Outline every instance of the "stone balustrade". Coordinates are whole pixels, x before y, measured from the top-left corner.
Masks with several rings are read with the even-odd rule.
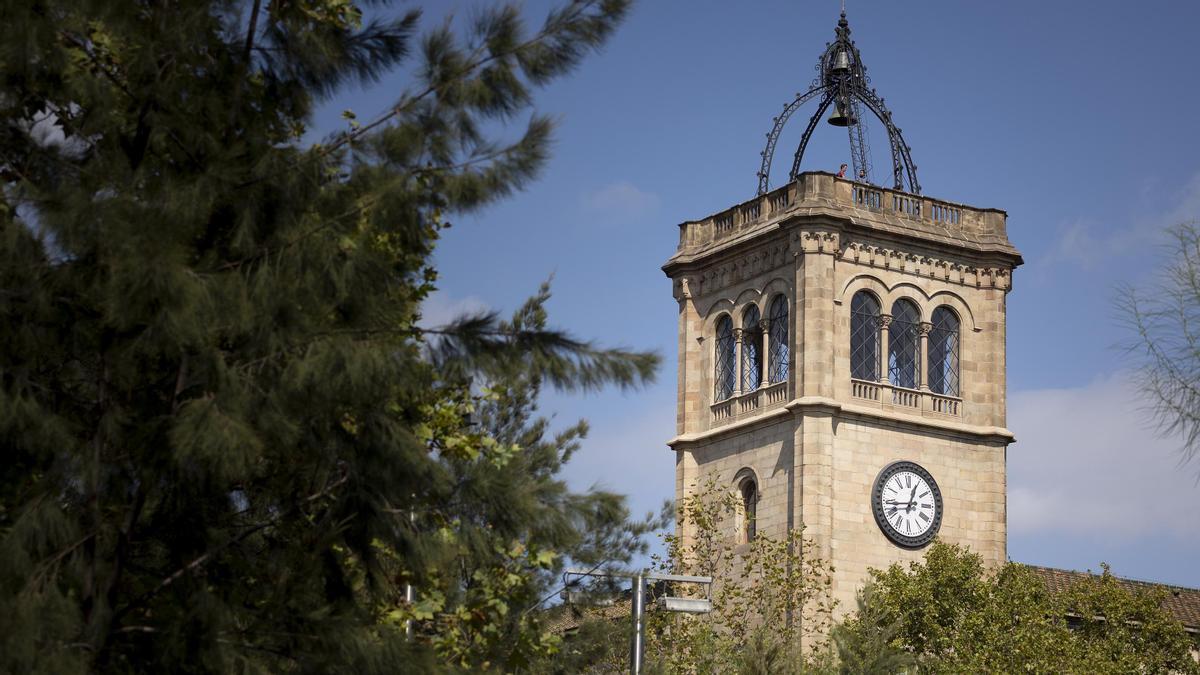
[[[961,417],[962,399],[930,392],[894,386],[890,383],[851,379],[851,397],[858,402],[869,402],[885,409],[919,415],[927,413],[952,417]],[[789,401],[788,381],[763,386],[757,389],[725,399],[710,406],[711,412],[711,426],[715,428],[731,422],[751,416],[758,412],[782,406]]]
[[[898,387],[892,387],[892,403],[897,406],[909,408],[920,408],[921,400],[921,393],[918,391],[906,389]]]
[[[885,407],[917,414],[930,413],[955,417],[961,417],[961,406],[962,402],[960,398],[938,394],[932,392],[898,387],[886,382],[879,382],[851,379],[851,397],[859,402],[866,401]]]
[[[788,213],[807,208],[836,208],[849,207],[888,218],[895,217],[916,231],[925,230],[932,234],[986,244],[1003,242],[1007,249],[1006,213],[995,209],[981,209],[872,185],[854,182],[821,172],[810,172],[799,175],[793,182],[701,220],[685,222],[680,225],[679,251],[694,252],[736,237],[740,234],[777,221]]]
[[[751,415],[758,411],[778,407],[789,402],[789,393],[788,382],[784,381],[763,386],[753,390],[716,403],[711,406],[712,420],[712,426],[719,426],[725,423]]]
[[[880,400],[880,388],[877,383],[859,380],[852,380],[852,397],[876,402]]]
[[[714,424],[720,424],[734,419],[734,405],[736,400],[731,398],[716,403],[711,406],[712,415]]]
[[[955,416],[959,416],[961,400],[953,397],[944,396],[936,394],[929,394],[930,410],[933,412]]]

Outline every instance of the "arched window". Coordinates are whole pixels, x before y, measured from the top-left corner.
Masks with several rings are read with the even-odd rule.
[[[716,336],[714,352],[715,372],[714,378],[715,384],[714,401],[720,401],[732,396],[734,390],[735,362],[734,341],[732,320],[730,316],[724,315],[718,319],[716,326]]]
[[[787,300],[783,295],[776,295],[770,306],[768,314],[769,320],[769,347],[768,364],[769,382],[773,384],[786,381],[788,377],[788,364],[790,356]]]
[[[757,306],[752,304],[745,311],[743,315],[742,326],[742,391],[749,392],[758,388],[762,381],[762,357],[763,333],[760,324],[760,313]]]
[[[960,396],[959,365],[960,322],[953,310],[944,305],[936,308],[932,315],[932,327],[928,340],[928,385],[933,392],[949,396]]]
[[[850,349],[851,353],[851,378],[873,381],[879,380],[880,353],[880,339],[879,324],[880,304],[872,293],[864,290],[858,292],[853,296],[851,307]]]
[[[919,331],[920,315],[915,303],[901,298],[892,305],[892,321],[889,328],[889,381],[895,386],[913,389],[918,387],[920,379],[920,344]]]
[[[739,535],[742,543],[748,543],[754,540],[756,532],[756,506],[758,497],[756,482],[751,478],[746,478],[740,485],[742,514],[741,525]]]

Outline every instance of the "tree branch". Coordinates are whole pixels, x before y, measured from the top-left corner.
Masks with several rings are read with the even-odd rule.
[[[274,524],[284,517],[290,515],[306,504],[331,494],[333,490],[347,482],[350,477],[344,472],[341,477],[321,490],[306,497],[289,508],[262,522],[248,528],[236,536],[205,552],[166,577],[153,589],[144,594],[115,614],[114,619],[135,607],[143,605],[185,575],[197,570],[215,556],[246,539],[250,536]]]

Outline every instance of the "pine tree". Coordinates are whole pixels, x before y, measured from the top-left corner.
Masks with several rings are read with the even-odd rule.
[[[523,417],[541,381],[569,389],[635,385],[652,377],[656,355],[594,347],[545,327],[539,298],[511,323],[480,314],[433,332],[419,327],[420,304],[437,282],[429,259],[447,217],[493,204],[534,178],[547,156],[552,123],[534,114],[515,143],[499,143],[484,131],[527,113],[534,88],[564,74],[608,37],[627,11],[627,0],[572,0],[531,32],[512,6],[485,9],[463,30],[444,23],[418,37],[419,12],[372,7],[369,18],[350,0],[120,2],[113,0],[6,0],[0,8],[0,420],[0,670],[11,672],[279,672],[394,672],[399,665],[426,670],[450,653],[463,665],[499,664],[542,640],[535,623],[513,620],[512,600],[533,596],[564,555],[622,556],[637,534],[612,496],[568,494],[554,475],[577,438],[540,441],[545,429]],[[371,82],[404,63],[415,79],[387,112],[314,145],[303,142],[314,106],[332,100],[345,85]],[[408,584],[448,600],[407,625],[397,599]],[[506,605],[453,634],[446,615],[475,616],[475,600]],[[475,647],[435,651],[439,637],[454,634]],[[596,541],[578,533],[592,523],[616,538]],[[474,428],[463,415],[479,404],[486,427]],[[405,624],[426,638],[406,641]]]

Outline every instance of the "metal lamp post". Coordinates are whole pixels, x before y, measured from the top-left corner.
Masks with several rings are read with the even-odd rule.
[[[712,608],[711,595],[712,577],[653,573],[644,571],[633,574],[623,573],[597,572],[593,570],[570,569],[564,573],[564,579],[569,576],[592,576],[608,578],[626,578],[632,580],[631,597],[631,619],[633,623],[633,631],[630,648],[630,672],[634,675],[640,675],[643,663],[644,643],[645,586],[648,581],[660,581],[701,584],[705,586],[705,598],[672,597],[663,597],[659,599],[659,607],[666,611],[699,614],[709,613]],[[576,582],[568,581],[564,584],[568,588]]]

